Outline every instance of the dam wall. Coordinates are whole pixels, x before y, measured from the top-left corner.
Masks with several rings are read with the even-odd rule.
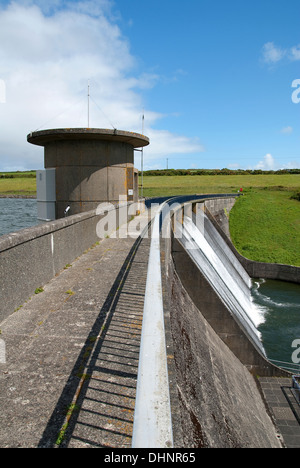
[[[101,204],[98,209],[74,215],[39,225],[0,237],[0,281],[1,287],[0,322],[10,315],[35,293],[36,289],[41,287],[88,249],[99,240],[99,222],[105,223],[106,237],[121,225],[128,222],[131,217],[135,215],[138,209],[143,210],[144,205],[140,203],[123,203],[116,205],[108,204]]]
[[[273,421],[269,415],[257,383],[256,374],[286,376],[285,372],[268,362],[243,331],[237,322],[233,320],[225,306],[221,302],[206,279],[199,272],[181,243],[181,239],[170,232],[170,236],[163,236],[161,249],[163,288],[163,294],[169,377],[174,439],[178,446],[192,448],[282,448],[281,441]],[[228,207],[228,200],[223,199],[224,203]],[[174,217],[182,215],[175,212]],[[218,203],[218,209],[222,203]]]
[[[218,225],[225,233],[230,238],[229,223],[229,218],[230,212],[234,205],[238,197],[229,197],[225,199],[216,198],[208,200],[204,202],[206,210],[208,210],[213,216]]]
[[[257,385],[256,380],[213,329],[203,315],[195,305],[182,285],[177,274],[174,270],[169,278],[172,291],[169,306],[171,312],[170,317],[170,324],[174,357],[170,367],[176,366],[177,403],[174,397],[171,402],[173,419],[173,424],[177,425],[177,441],[179,437],[181,447],[196,448],[280,448],[281,444],[275,427],[269,416]],[[174,386],[175,377],[173,372],[171,378]],[[178,424],[179,416],[180,412],[180,424]]]

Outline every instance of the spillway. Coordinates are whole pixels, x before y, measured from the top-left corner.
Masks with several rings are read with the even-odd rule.
[[[176,222],[176,235],[181,238],[181,242],[197,267],[235,320],[244,331],[255,346],[264,357],[266,354],[261,339],[261,335],[257,328],[264,320],[263,313],[253,301],[251,295],[251,289],[252,283],[251,279],[240,263],[215,228],[209,219],[202,210],[198,210],[197,214],[184,217],[183,223]]]

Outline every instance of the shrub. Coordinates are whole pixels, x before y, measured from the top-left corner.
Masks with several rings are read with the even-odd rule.
[[[294,193],[291,197],[291,199],[293,199],[299,201],[300,201],[300,192],[298,192]]]

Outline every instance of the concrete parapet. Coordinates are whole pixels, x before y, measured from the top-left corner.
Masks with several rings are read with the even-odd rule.
[[[50,281],[55,275],[98,241],[99,237],[98,223],[104,218],[108,225],[106,232],[108,237],[110,233],[107,229],[111,227],[111,231],[118,229],[119,225],[127,222],[133,216],[132,203],[125,203],[114,206],[108,203],[106,211],[103,203],[100,210],[94,210],[49,222],[0,237],[0,275],[1,289],[0,322],[6,318],[25,302],[28,298],[34,294],[35,290]],[[109,218],[113,218],[111,224]]]

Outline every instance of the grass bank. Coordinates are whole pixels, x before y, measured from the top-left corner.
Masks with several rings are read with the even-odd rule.
[[[250,190],[238,199],[230,215],[230,231],[232,240],[238,251],[244,256],[252,260],[270,263],[275,263],[288,264],[296,266],[300,266],[300,202],[291,198],[293,193],[287,189],[275,190],[266,189],[264,190]]]

